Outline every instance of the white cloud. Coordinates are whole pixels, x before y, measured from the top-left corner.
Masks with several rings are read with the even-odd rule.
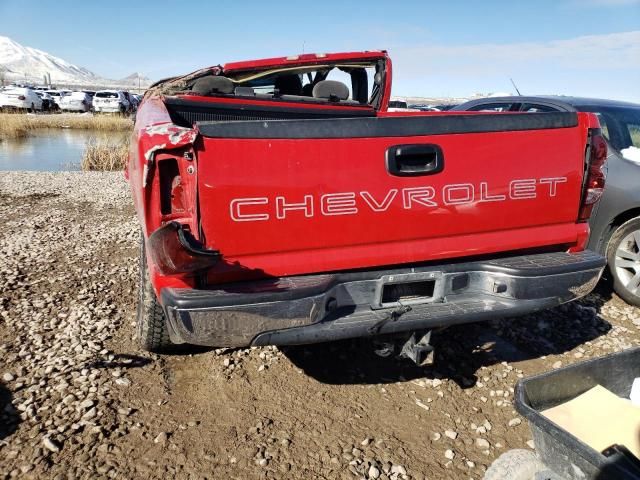
[[[444,45],[437,44],[399,47],[391,50],[392,57],[400,67],[397,71],[410,75],[436,73],[497,73],[522,68],[541,68],[546,70],[554,68],[587,70],[600,69],[640,69],[640,30],[613,34],[581,36],[572,39],[538,42],[529,42],[506,44]]]
[[[640,5],[640,0],[581,0],[580,2],[576,1],[573,3],[582,6],[596,6],[613,7],[635,5]]]
[[[562,40],[500,44],[493,43],[460,45],[426,44],[418,45],[397,45],[389,50],[394,63],[394,95],[451,96],[465,96],[477,92],[490,92],[512,88],[508,78],[513,77],[521,91],[528,93],[559,93],[640,101],[640,92],[637,87],[640,82],[640,31],[584,36]]]

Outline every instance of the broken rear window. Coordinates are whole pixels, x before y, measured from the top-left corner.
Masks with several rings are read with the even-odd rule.
[[[237,71],[205,71],[197,72],[190,77],[168,82],[164,89],[164,93],[194,94],[202,96],[219,96],[256,97],[260,99],[270,99],[301,102],[329,102],[336,105],[367,106],[378,107],[381,98],[385,61],[375,60],[361,60],[322,64]]]

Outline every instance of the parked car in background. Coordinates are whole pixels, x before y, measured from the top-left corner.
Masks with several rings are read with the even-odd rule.
[[[5,88],[0,94],[0,108],[5,109],[14,109],[27,110],[33,112],[42,109],[43,102],[33,89],[24,87],[12,87]]]
[[[60,109],[60,105],[61,101],[62,98],[72,92],[65,90],[47,90],[46,93],[50,95],[58,109]]]
[[[42,111],[50,111],[58,109],[58,107],[54,100],[52,96],[45,91],[41,90],[36,90],[35,93],[39,96],[42,101]]]
[[[91,90],[83,90],[84,93],[87,93],[93,100],[93,96],[94,97],[96,92]]]
[[[458,105],[456,104],[444,104],[440,105],[435,105],[434,107],[441,111],[448,111],[452,109]]]
[[[93,104],[94,111],[97,113],[128,113],[131,109],[131,105],[128,99],[124,94],[124,92],[117,90],[102,90],[95,93]]]
[[[518,96],[514,97],[494,97],[470,101],[452,109],[460,111],[554,112],[592,112],[598,115],[604,136],[609,147],[606,187],[603,196],[590,220],[591,231],[588,248],[606,256],[615,292],[628,303],[640,306],[640,157],[640,104],[607,100],[559,96]]]
[[[61,110],[69,111],[84,112],[89,112],[92,108],[92,100],[90,96],[86,93],[81,91],[75,91],[61,98],[60,105]]]
[[[396,100],[390,100],[388,106],[388,108],[392,108],[407,109],[408,107],[407,103],[406,101]]]
[[[393,112],[417,112],[423,111],[412,106],[408,106],[406,101],[398,100],[390,100],[389,103],[388,110],[386,111]]]
[[[418,110],[423,111],[441,111],[440,109],[436,107],[431,105],[421,104],[412,104],[407,107],[410,109]]]
[[[139,103],[139,98],[137,95],[130,93],[127,95],[129,96],[129,100],[131,104],[131,111],[136,111],[140,102]]]
[[[129,112],[134,112],[137,108],[137,104],[134,99],[133,100],[132,94],[127,91],[122,91],[123,94],[127,100],[129,104]]]

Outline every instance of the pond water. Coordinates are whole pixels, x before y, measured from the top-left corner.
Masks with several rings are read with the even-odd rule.
[[[112,132],[106,133],[87,130],[67,129],[45,129],[37,130],[27,137],[0,141],[0,171],[15,170],[48,171],[67,171],[80,170],[80,164],[86,144],[91,141],[102,143],[117,144],[126,138],[129,134],[125,132]]]

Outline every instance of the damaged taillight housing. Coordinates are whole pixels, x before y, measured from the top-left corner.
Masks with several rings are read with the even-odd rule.
[[[578,220],[580,222],[585,222],[589,220],[594,207],[603,195],[605,186],[606,176],[607,143],[600,129],[591,129],[589,132],[590,140],[586,150],[585,161],[585,172],[581,203]]]
[[[180,170],[178,163],[178,159],[167,155],[164,155],[157,160],[158,166],[160,206],[162,215],[184,214],[186,210],[185,204],[188,202],[185,191]]]
[[[217,251],[205,249],[179,222],[169,222],[161,227],[151,234],[148,240],[149,253],[155,266],[164,274],[194,273],[208,269],[220,261],[221,254]]]

